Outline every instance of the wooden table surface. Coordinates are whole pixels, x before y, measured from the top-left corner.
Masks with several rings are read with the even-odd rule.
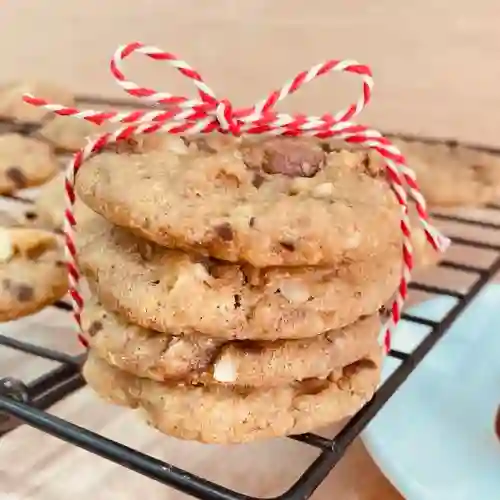
[[[317,454],[314,449],[288,439],[278,439],[263,443],[226,447],[183,442],[164,436],[145,426],[133,412],[111,406],[101,401],[87,388],[83,388],[55,405],[49,412],[120,442],[229,487],[254,495],[267,497],[278,495],[288,488]],[[142,497],[149,500],[183,498],[185,495],[42,433],[27,426],[23,426],[0,439],[0,498],[8,500],[67,500],[68,495],[74,500],[110,500],[115,499],[130,500]],[[340,463],[330,474],[313,496],[317,500],[337,498],[344,500],[396,500],[402,498],[381,473],[358,439]],[[51,309],[47,309],[38,315],[5,325],[0,329],[5,334],[72,353],[81,352],[70,329],[69,314]],[[0,347],[0,376],[15,376],[27,381],[51,367],[51,363]],[[439,268],[421,274],[427,283],[444,283],[459,290],[469,287],[472,281],[469,275]],[[489,251],[473,251],[456,245],[447,256],[451,259],[477,264],[480,260],[486,265],[493,256]],[[489,230],[471,228],[464,230],[464,226],[447,222],[444,227],[449,234],[465,234],[500,244],[500,236]],[[465,215],[500,222],[500,211],[468,210]],[[422,300],[426,295],[414,294],[413,301]],[[327,433],[332,436],[335,429],[328,429]]]

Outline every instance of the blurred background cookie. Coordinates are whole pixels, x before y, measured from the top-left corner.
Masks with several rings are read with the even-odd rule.
[[[18,134],[6,134],[0,136],[0,194],[10,194],[24,188],[33,187],[40,185],[52,178],[59,170],[59,163],[50,146],[34,139],[25,137]]]
[[[36,312],[64,296],[67,290],[67,277],[63,254],[56,236],[50,232],[33,229],[19,228],[1,228],[0,233],[0,321],[7,321],[19,318]]]
[[[422,193],[431,207],[450,207],[483,205],[500,198],[500,157],[491,154],[451,143],[430,144],[417,141],[394,140],[395,143],[406,157],[408,165],[415,171]]]
[[[60,86],[56,84],[45,82],[14,82],[0,87],[0,118],[25,123],[34,123],[39,124],[48,116],[52,116],[51,112],[39,107],[32,106],[25,103],[22,98],[25,93],[29,93],[39,98],[43,98],[55,103],[68,106],[74,105],[74,97],[72,93]]]
[[[45,184],[40,187],[34,200],[34,204],[24,210],[22,215],[23,225],[28,227],[41,228],[53,231],[62,231],[64,223],[64,211],[66,207],[65,190],[65,173],[61,172]],[[74,211],[77,223],[81,223],[88,217],[95,216],[95,213],[77,199],[75,203]]]
[[[55,116],[46,121],[36,133],[36,136],[52,145],[57,150],[63,152],[74,152],[85,146],[87,137],[92,136],[104,131],[104,127],[100,127],[90,122],[80,119],[69,117]]]

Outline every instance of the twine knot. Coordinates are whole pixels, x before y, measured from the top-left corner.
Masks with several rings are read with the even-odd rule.
[[[227,133],[231,134],[235,136],[240,136],[243,123],[237,119],[233,111],[233,107],[228,99],[223,99],[217,104],[215,112],[215,116],[219,124],[219,132],[228,134]]]

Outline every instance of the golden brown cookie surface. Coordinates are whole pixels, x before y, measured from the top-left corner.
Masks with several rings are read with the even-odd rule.
[[[210,383],[217,382],[240,386],[271,387],[309,378],[327,378],[333,371],[363,358],[376,347],[381,324],[378,315],[365,318],[347,327],[303,340],[289,340],[265,342],[251,341],[227,341],[196,334],[178,336],[162,334],[133,325],[123,320],[117,315],[107,311],[95,301],[90,301],[85,308],[83,316],[83,325],[93,351],[112,366],[137,376],[159,381],[176,381]]]
[[[379,350],[369,357],[346,367],[326,380],[313,379],[281,387],[254,390],[216,385],[212,386],[174,385],[137,378],[110,366],[91,351],[82,373],[90,386],[102,397],[114,403],[132,408],[140,408],[148,423],[162,432],[182,439],[195,440],[208,443],[240,443],[267,438],[307,432],[338,421],[355,413],[371,398],[379,382],[381,361]]]
[[[262,141],[234,142],[232,146],[207,149],[187,147],[177,137],[171,137],[171,147],[142,154],[120,154],[105,152],[89,160],[80,171],[76,180],[78,194],[86,204],[115,224],[130,228],[140,235],[161,245],[189,249],[228,261],[248,262],[257,267],[292,265],[336,265],[347,260],[364,260],[382,255],[400,240],[399,211],[389,185],[377,169],[370,168],[366,153],[355,151],[327,152],[318,143],[296,139],[275,138]]]
[[[80,266],[90,285],[105,307],[120,314],[131,322],[155,330],[172,333],[200,332],[209,336],[230,339],[251,339],[306,338],[353,323],[361,316],[374,314],[391,297],[399,282],[401,266],[401,249],[396,245],[384,255],[364,262],[347,262],[335,268],[313,267],[291,267],[258,269],[247,265],[236,265],[162,247],[146,241],[121,228],[113,226],[97,215],[78,226],[77,234]]]

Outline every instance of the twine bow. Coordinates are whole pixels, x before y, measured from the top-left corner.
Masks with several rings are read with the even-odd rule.
[[[377,131],[349,121],[363,110],[370,100],[373,81],[370,68],[352,60],[329,60],[301,73],[252,107],[235,109],[227,99],[219,100],[197,71],[171,53],[137,42],[119,47],[112,58],[110,68],[115,80],[127,94],[165,109],[139,110],[129,112],[84,110],[52,103],[28,94],[24,96],[25,102],[51,111],[61,116],[70,116],[101,125],[105,123],[120,123],[125,125],[114,132],[105,133],[96,138],[89,139],[85,147],[75,154],[67,170],[65,186],[67,202],[64,230],[68,263],[69,287],[75,319],[81,331],[81,317],[84,301],[79,289],[80,274],[77,266],[74,228],[76,224],[73,209],[75,199],[74,184],[76,172],[88,158],[98,153],[107,145],[140,134],[149,134],[162,131],[174,134],[190,135],[217,132],[234,135],[249,134],[280,135],[292,137],[304,136],[324,139],[336,137],[348,143],[361,145],[377,151],[385,160],[387,176],[401,209],[401,229],[403,236],[402,255],[403,259],[402,276],[396,297],[392,305],[390,318],[380,337],[386,351],[390,349],[391,330],[399,321],[403,305],[408,293],[408,286],[413,266],[413,251],[411,243],[411,227],[408,217],[408,192],[414,201],[419,220],[431,245],[438,251],[444,251],[449,242],[429,224],[425,200],[418,187],[414,172],[408,167],[402,154],[390,141]],[[334,71],[352,73],[360,76],[362,80],[362,93],[356,102],[333,115],[327,113],[321,116],[291,115],[274,111],[275,105],[314,79]],[[135,52],[145,55],[154,60],[167,62],[192,81],[198,92],[199,99],[191,99],[139,86],[126,78],[121,69],[121,62]],[[80,341],[87,346],[85,338],[79,334]]]

